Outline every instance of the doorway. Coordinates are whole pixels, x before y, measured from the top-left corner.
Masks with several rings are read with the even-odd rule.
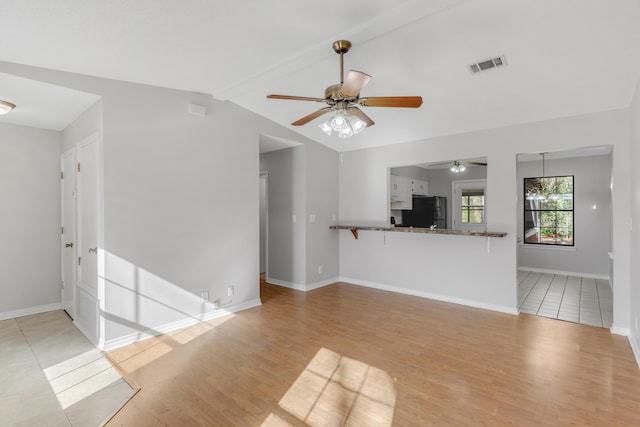
[[[518,311],[525,313],[595,326],[610,327],[613,313],[611,266],[612,230],[612,193],[611,189],[612,163],[612,146],[597,146],[554,152],[517,154],[517,221]]]

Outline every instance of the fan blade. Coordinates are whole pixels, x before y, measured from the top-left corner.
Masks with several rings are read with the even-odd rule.
[[[365,73],[359,71],[351,70],[348,74],[346,79],[342,85],[340,92],[344,97],[354,97],[358,96],[363,87],[367,85],[371,78],[371,76]]]
[[[419,108],[422,104],[422,97],[418,96],[401,96],[399,97],[374,97],[364,98],[360,100],[360,104],[364,106],[371,107],[392,107],[415,108]]]
[[[466,161],[462,161],[462,163],[469,165],[487,166],[487,163],[481,162]]]
[[[321,116],[331,111],[331,107],[325,107],[310,114],[292,123],[290,123],[294,126],[300,126],[305,124],[315,119],[316,118]]]
[[[367,123],[367,127],[373,126],[376,123],[368,117],[363,111],[356,107],[352,108],[354,109],[349,109],[350,113],[356,116],[363,121]]]
[[[326,99],[322,98],[305,97],[297,96],[292,96],[275,94],[274,94],[267,95],[267,98],[274,99],[297,100],[304,101],[309,101],[322,102]]]

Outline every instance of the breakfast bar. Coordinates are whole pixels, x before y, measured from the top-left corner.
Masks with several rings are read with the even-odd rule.
[[[358,237],[358,230],[393,232],[415,233],[434,234],[441,234],[465,236],[490,237],[504,237],[508,234],[505,232],[483,231],[476,231],[452,229],[426,228],[406,227],[393,227],[371,226],[345,225],[333,225],[328,228],[339,230],[350,230],[356,240]]]

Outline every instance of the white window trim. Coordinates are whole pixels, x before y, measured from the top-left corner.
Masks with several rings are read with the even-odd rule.
[[[462,230],[486,230],[487,226],[487,179],[473,179],[471,180],[456,180],[452,181],[452,228]],[[477,189],[481,187],[484,191],[484,222],[477,224],[462,224],[461,217],[461,191],[465,189]]]

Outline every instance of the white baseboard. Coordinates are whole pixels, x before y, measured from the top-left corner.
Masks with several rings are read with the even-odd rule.
[[[610,277],[607,275],[601,275],[588,273],[574,272],[565,271],[549,269],[538,268],[528,267],[523,267],[521,266],[517,268],[522,271],[528,271],[532,272],[554,274],[558,275],[575,276],[584,277],[597,279],[604,280],[608,281],[610,285]]]
[[[276,285],[293,289],[301,291],[306,291],[306,286],[302,284],[300,284],[284,281],[268,277],[267,276],[266,281],[267,283]]]
[[[328,285],[333,284],[339,281],[339,280],[338,276],[334,278],[328,279],[321,281],[316,282],[306,285],[306,290],[309,291],[323,287]]]
[[[415,296],[439,301],[446,302],[488,310],[510,314],[514,315],[518,315],[518,311],[516,307],[511,307],[484,303],[478,301],[425,292],[412,289],[383,284],[345,277],[340,277],[340,281],[361,286]]]
[[[57,310],[61,310],[61,303],[54,303],[50,304],[32,307],[16,310],[4,312],[0,313],[0,320],[4,320],[36,314]]]
[[[106,341],[102,338],[98,344],[98,346],[101,350],[106,351],[112,350],[124,346],[155,336],[161,335],[191,326],[201,322],[221,317],[244,310],[256,307],[262,305],[261,300],[258,298],[238,304],[229,306],[199,315],[191,317],[178,321],[166,324],[144,331],[138,332],[114,339]]]
[[[73,322],[74,325],[84,336],[88,340],[94,345],[95,345],[97,348],[99,343],[96,338],[94,333],[92,333],[88,330],[86,328],[83,324],[75,319]]]
[[[280,280],[271,278],[266,278],[266,282],[276,285],[293,289],[305,292],[309,291],[335,283],[339,281],[338,277],[324,280],[305,285]]]
[[[613,325],[610,329],[611,333],[614,334],[624,336],[630,337],[630,330],[629,328],[625,328]]]

